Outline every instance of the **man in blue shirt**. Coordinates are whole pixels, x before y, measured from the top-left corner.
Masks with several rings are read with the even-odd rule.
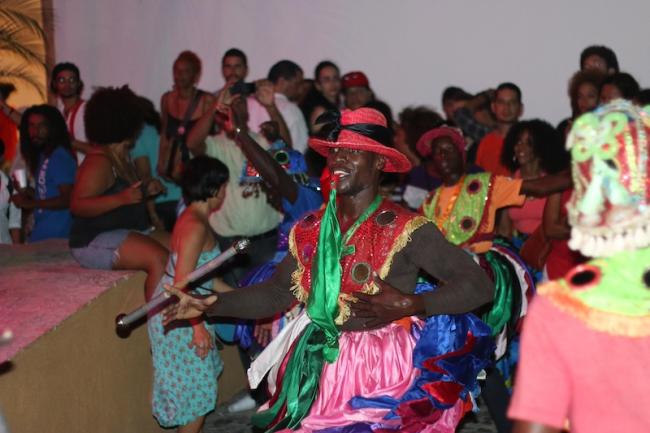
[[[38,105],[30,108],[23,114],[20,126],[20,141],[21,153],[25,161],[33,187],[17,188],[18,192],[12,198],[13,203],[24,210],[33,211],[34,219],[33,229],[28,239],[32,242],[53,238],[68,238],[71,225],[71,216],[69,210],[70,195],[74,181],[77,166],[75,158],[71,150],[71,143],[65,121],[57,109],[47,105]]]

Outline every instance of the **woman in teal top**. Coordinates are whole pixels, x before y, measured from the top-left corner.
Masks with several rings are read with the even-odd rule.
[[[147,208],[152,224],[159,230],[172,231],[176,219],[178,205],[181,198],[181,189],[177,184],[163,177],[157,175],[157,167],[159,160],[161,119],[159,115],[151,101],[143,97],[138,97],[144,113],[145,123],[130,153],[140,179],[145,181],[154,177],[161,182],[166,190],[147,202]]]
[[[165,328],[160,313],[149,318],[148,326],[154,367],[153,404],[153,413],[162,427],[178,427],[178,431],[183,433],[200,432],[205,415],[216,407],[217,379],[223,366],[214,342],[214,327],[200,319],[195,319]],[[182,176],[181,185],[186,206],[174,228],[171,241],[171,251],[165,273],[156,290],[156,294],[163,292],[163,284],[177,283],[196,268],[220,254],[219,248],[208,222],[208,215],[217,210],[223,202],[229,170],[219,160],[205,156],[199,156],[187,163]],[[208,280],[200,282],[189,288],[200,294],[211,294],[217,281]]]

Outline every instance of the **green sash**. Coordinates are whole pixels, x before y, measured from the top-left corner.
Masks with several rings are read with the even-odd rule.
[[[313,279],[311,292],[307,302],[307,313],[311,320],[295,344],[282,379],[280,392],[277,399],[269,409],[254,415],[252,421],[255,426],[262,428],[268,427],[278,417],[286,403],[286,414],[268,431],[272,432],[287,428],[296,429],[300,427],[300,423],[307,415],[318,394],[320,378],[325,361],[332,363],[337,359],[339,351],[338,341],[340,332],[334,321],[338,313],[338,303],[342,274],[340,262],[343,255],[354,253],[354,246],[346,245],[360,225],[377,210],[381,202],[381,197],[377,196],[371,204],[347,231],[342,238],[336,214],[336,190],[332,188],[327,205],[321,221],[317,251],[312,270]]]

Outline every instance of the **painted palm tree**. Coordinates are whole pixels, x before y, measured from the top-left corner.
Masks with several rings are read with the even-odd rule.
[[[25,85],[36,91],[42,98],[46,98],[46,91],[43,80],[38,76],[45,73],[46,35],[41,23],[42,17],[42,5],[40,0],[0,0],[0,81],[10,82],[18,86]]]

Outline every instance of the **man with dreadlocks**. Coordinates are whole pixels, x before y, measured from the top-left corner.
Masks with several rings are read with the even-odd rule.
[[[70,235],[72,218],[69,210],[72,190],[77,168],[76,162],[72,153],[70,140],[63,117],[55,108],[47,105],[35,105],[24,112],[20,125],[20,150],[28,168],[29,176],[33,182],[34,188],[22,186],[17,188],[17,192],[11,199],[15,206],[25,211],[33,211],[34,225],[27,241],[32,242],[55,238],[67,239]]]
[[[249,371],[249,379],[254,387],[270,369],[269,387],[273,396],[265,409],[254,416],[253,423],[270,431],[339,432],[343,426],[370,433],[376,429],[407,428],[412,431],[452,433],[465,412],[473,406],[469,392],[475,388],[475,377],[493,349],[487,326],[468,313],[492,299],[493,286],[485,274],[465,252],[447,242],[435,226],[425,218],[381,198],[378,191],[381,172],[407,172],[411,165],[405,156],[387,145],[389,136],[385,118],[377,110],[362,108],[352,111],[323,113],[325,139],[310,139],[310,147],[327,157],[328,167],[335,181],[326,207],[303,217],[292,229],[289,238],[289,253],[269,280],[240,292],[199,299],[170,286],[169,290],[181,299],[165,311],[166,321],[196,317],[200,315],[263,318],[284,310],[295,298],[306,304],[305,314],[290,323],[257,359]],[[437,289],[426,291],[417,282],[421,269],[439,282]]]

